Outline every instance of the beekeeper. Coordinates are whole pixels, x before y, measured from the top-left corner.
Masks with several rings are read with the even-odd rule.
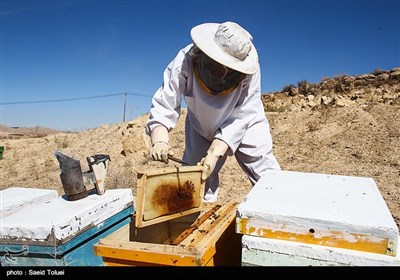
[[[193,42],[180,50],[176,56],[166,68],[163,74],[163,83],[153,96],[150,111],[150,115],[146,123],[146,132],[151,138],[151,145],[150,154],[153,160],[162,161],[168,164],[168,155],[175,155],[169,143],[169,132],[175,127],[180,116],[183,98],[187,106],[187,116],[185,122],[185,145],[183,160],[195,165],[199,163],[203,165],[202,178],[205,182],[205,193],[203,198],[205,202],[217,202],[219,186],[219,178],[218,174],[228,156],[234,155],[240,166],[254,185],[267,169],[281,169],[272,151],[273,146],[268,119],[266,118],[261,98],[261,78],[257,52],[252,42],[252,37],[246,30],[236,23],[231,22],[220,23],[206,23],[193,27],[190,34]]]

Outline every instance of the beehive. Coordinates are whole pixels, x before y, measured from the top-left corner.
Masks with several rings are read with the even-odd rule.
[[[235,221],[237,204],[229,204],[227,205],[216,205],[211,208],[204,209],[200,212],[187,215],[138,228],[134,221],[100,240],[94,246],[95,254],[101,256],[105,266],[240,266],[241,258],[241,236],[235,232]]]
[[[131,223],[102,239],[94,246],[95,254],[103,257],[104,264],[108,266],[120,266],[124,265],[137,266],[209,266],[240,265],[240,256],[241,252],[240,235],[235,232],[235,223],[237,203],[204,208],[202,199],[204,192],[204,183],[201,179],[202,166],[184,166],[182,167],[171,167],[138,172],[138,184],[135,207],[136,211]]]
[[[292,246],[320,246],[329,250],[343,249],[352,252],[361,252],[377,254],[392,257],[398,257],[398,228],[384,200],[372,178],[287,171],[268,171],[255,185],[238,208],[236,232],[248,236],[262,237],[253,239],[251,244],[264,243],[270,243],[276,240],[287,242]],[[251,247],[243,245],[244,251]],[[254,250],[259,251],[255,246]],[[264,246],[260,244],[260,249]],[[247,236],[244,240],[248,240]],[[275,250],[275,254],[279,253]]]
[[[93,254],[93,244],[103,237],[124,225],[129,223],[133,210],[133,195],[131,189],[121,189],[107,190],[104,195],[90,194],[85,198],[74,201],[68,201],[63,196],[58,196],[56,191],[25,188],[12,188],[1,191],[2,201],[6,207],[1,211],[0,236],[0,262],[2,266],[103,266],[102,258]]]

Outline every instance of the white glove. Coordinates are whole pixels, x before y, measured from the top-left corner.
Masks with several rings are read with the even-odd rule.
[[[209,149],[208,149],[206,157],[202,158],[201,162],[200,160],[200,165],[203,165],[202,176],[202,180],[205,181],[213,172],[215,168],[217,162],[220,157],[224,155],[228,149],[228,145],[223,141],[218,139],[214,139]]]
[[[174,156],[174,152],[172,149],[169,144],[169,138],[168,131],[166,127],[162,125],[156,127],[152,130],[151,137],[152,146],[150,150],[150,154],[153,160],[168,163],[168,155]]]

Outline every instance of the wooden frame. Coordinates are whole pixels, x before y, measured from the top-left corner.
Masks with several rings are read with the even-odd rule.
[[[204,183],[201,179],[202,166],[177,166],[175,167],[170,167],[145,171],[139,171],[137,175],[138,182],[137,187],[136,201],[135,205],[136,213],[135,217],[136,227],[142,227],[169,220],[193,213],[200,212],[203,206]]]

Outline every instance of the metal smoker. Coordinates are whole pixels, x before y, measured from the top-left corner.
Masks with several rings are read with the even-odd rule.
[[[60,165],[61,172],[60,176],[63,188],[68,200],[71,201],[79,200],[88,196],[88,192],[94,189],[98,195],[103,195],[105,192],[105,182],[110,159],[109,155],[97,154],[86,158],[89,167],[89,171],[82,172],[81,168],[80,161],[67,156],[56,150],[55,155]],[[95,187],[88,189],[85,187],[91,185]]]

